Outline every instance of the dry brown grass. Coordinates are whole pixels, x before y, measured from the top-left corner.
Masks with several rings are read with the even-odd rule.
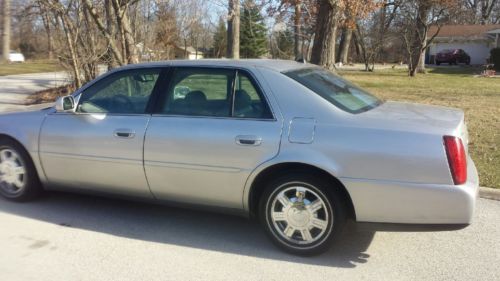
[[[0,76],[19,74],[37,73],[46,72],[62,71],[62,67],[60,65],[57,61],[39,60],[37,61],[27,61],[23,63],[6,63],[0,64]]]

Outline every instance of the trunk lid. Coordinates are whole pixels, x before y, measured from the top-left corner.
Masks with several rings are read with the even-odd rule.
[[[464,118],[464,114],[462,110],[451,108],[437,106],[398,102],[388,101],[371,110],[359,115],[363,122],[386,129],[407,131],[456,136],[462,138],[463,143],[467,148],[468,140],[468,135]]]

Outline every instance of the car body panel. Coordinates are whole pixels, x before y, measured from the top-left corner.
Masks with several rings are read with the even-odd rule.
[[[262,171],[279,164],[288,163],[304,164],[318,168],[336,178],[347,191],[359,221],[410,223],[469,223],[472,217],[478,186],[477,172],[472,160],[468,158],[468,182],[462,185],[454,186],[443,144],[443,135],[461,137],[467,150],[468,134],[462,111],[448,108],[391,102],[386,102],[373,109],[357,114],[348,113],[330,103],[301,84],[281,73],[292,69],[309,68],[315,66],[287,61],[259,60],[204,60],[200,61],[175,61],[125,66],[102,76],[73,93],[77,103],[81,93],[97,81],[113,73],[136,68],[203,67],[242,69],[252,74],[260,86],[273,113],[274,120],[262,120],[176,116],[148,114],[135,118],[106,115],[100,117],[66,113],[56,113],[52,110],[42,112],[0,116],[0,132],[19,140],[30,151],[43,183],[93,188],[97,190],[159,200],[243,210],[247,214],[251,212],[250,200],[254,181]],[[131,126],[137,135],[135,139],[126,142],[112,137],[113,130]],[[256,137],[263,141],[257,146],[241,146],[236,143],[237,136]],[[54,154],[73,155],[62,162]],[[65,122],[58,122],[55,116],[68,116]],[[42,136],[38,150],[39,134],[43,122]],[[92,177],[88,183],[84,175]],[[57,170],[68,173],[57,175]],[[42,162],[38,161],[40,150]],[[44,168],[49,180],[45,179]]]
[[[471,222],[473,217],[479,186],[477,171],[473,161],[469,157],[468,162],[468,179],[465,184],[456,186],[445,184],[407,183],[408,182],[387,181],[340,178],[348,191],[355,209],[357,221],[368,222],[399,223],[426,224],[467,224]]]
[[[83,188],[105,192],[120,192],[131,196],[152,197],[144,175],[143,160],[143,142],[145,132],[150,115],[123,116],[119,115],[52,113],[48,114],[40,132],[40,157],[49,184],[77,188]],[[130,138],[117,137],[114,131],[126,129],[131,131],[136,135]]]
[[[241,199],[244,185],[251,171],[257,166],[275,156],[279,151],[282,123],[277,121],[242,120],[225,118],[186,117],[164,116],[153,116],[149,125],[144,147],[144,159],[147,178],[152,191],[156,198],[232,208],[242,208]],[[239,135],[262,140],[260,145],[240,145],[235,141]]]

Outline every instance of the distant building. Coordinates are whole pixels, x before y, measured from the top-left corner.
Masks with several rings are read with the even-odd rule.
[[[471,58],[471,64],[485,64],[490,56],[490,50],[493,48],[500,47],[500,25],[444,25],[441,29],[431,45],[430,45],[426,54],[426,62],[434,63],[431,58],[435,56],[439,52],[446,49],[461,49],[468,53]],[[433,36],[437,30],[437,26],[432,26],[428,32],[428,37]]]
[[[191,46],[186,46],[188,47],[181,46],[183,47],[176,46],[175,49],[175,58],[178,59],[190,59],[188,60],[203,59],[204,57],[204,52],[197,50]]]

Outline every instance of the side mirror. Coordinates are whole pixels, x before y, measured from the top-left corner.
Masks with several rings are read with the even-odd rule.
[[[56,100],[55,104],[55,108],[57,112],[74,112],[75,108],[75,101],[73,97],[74,96],[63,96],[65,97],[60,97]]]

